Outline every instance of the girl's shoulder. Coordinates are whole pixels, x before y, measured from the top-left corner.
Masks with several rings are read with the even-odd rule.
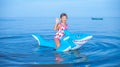
[[[65,26],[61,23],[58,23],[58,26]],[[64,25],[67,26],[68,26],[68,24]]]
[[[61,23],[58,23],[58,26],[61,26]]]

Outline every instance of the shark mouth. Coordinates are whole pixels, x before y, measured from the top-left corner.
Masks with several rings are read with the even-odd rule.
[[[88,36],[80,40],[75,40],[73,41],[74,43],[79,45],[84,44],[84,43],[92,38],[92,36]]]

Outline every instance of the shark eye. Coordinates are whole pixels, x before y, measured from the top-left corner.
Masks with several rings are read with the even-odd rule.
[[[80,35],[79,34],[75,37],[80,38]]]

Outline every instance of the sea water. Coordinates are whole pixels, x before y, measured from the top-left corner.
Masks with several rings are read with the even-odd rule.
[[[13,67],[14,66],[20,66],[18,67],[25,66],[29,66],[33,67],[36,66],[40,66],[45,67],[43,66],[50,67],[48,66],[54,67],[52,66],[61,67],[80,67],[78,66],[85,67],[119,67],[120,65],[120,22],[120,18],[118,17],[103,17],[103,19],[101,20],[93,20],[89,17],[70,17],[67,22],[69,26],[69,28],[68,30],[72,33],[85,33],[93,35],[93,38],[90,40],[80,48],[77,50],[66,52],[57,52],[53,49],[52,48],[44,47],[39,46],[37,41],[31,36],[34,33],[39,33],[44,39],[49,40],[53,40],[56,31],[53,30],[53,27],[55,23],[55,18],[53,17],[13,17],[11,18],[7,17],[8,18],[4,17],[5,18],[0,18],[0,67],[5,66],[9,66]]]

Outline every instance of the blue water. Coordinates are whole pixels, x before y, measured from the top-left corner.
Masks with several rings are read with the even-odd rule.
[[[55,23],[55,18],[50,17],[24,17],[20,17],[18,18],[0,18],[0,67],[3,66],[12,66],[10,67],[17,66],[32,66],[30,67],[39,66],[45,66],[50,67],[48,66],[54,67],[52,66],[61,67],[80,67],[78,66],[85,67],[119,67],[120,65],[120,22],[120,18],[118,17],[104,17],[103,20],[93,20],[89,17],[84,18],[72,17],[68,19],[69,29],[70,32],[73,33],[85,33],[93,35],[93,38],[90,40],[79,49],[74,51],[66,52],[57,52],[54,50],[50,48],[46,47],[39,47],[37,41],[30,35],[34,33],[39,33],[44,39],[49,40],[53,39],[55,32],[54,30],[53,32],[53,27]]]

